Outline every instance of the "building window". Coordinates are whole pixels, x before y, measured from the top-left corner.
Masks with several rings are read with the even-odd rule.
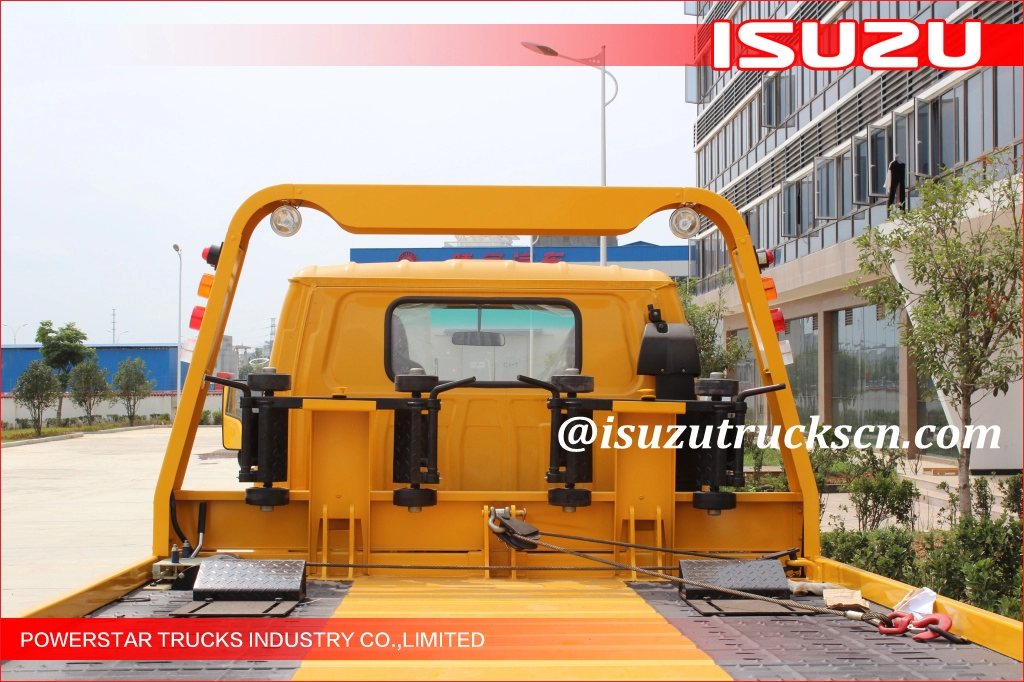
[[[814,187],[815,205],[814,216],[818,219],[833,219],[837,217],[836,185],[836,158],[816,158],[814,164]]]
[[[932,162],[932,126],[931,103],[917,98],[915,102],[916,152],[916,170],[919,175],[928,176],[933,175]]]
[[[909,126],[908,117],[894,112],[892,115],[892,150],[891,155],[893,159],[913,167],[910,163],[908,140],[908,130]]]
[[[783,237],[796,237],[799,233],[800,186],[800,182],[784,182],[782,186],[781,203],[781,224]]]
[[[852,139],[853,160],[853,176],[852,180],[853,194],[853,203],[859,205],[869,204],[868,187],[869,167],[867,138],[863,137],[856,137]]]
[[[874,197],[882,197],[886,196],[887,173],[889,160],[888,156],[887,129],[869,125],[868,132],[868,161],[870,170],[869,181],[869,196]]]
[[[754,208],[744,213],[744,218],[754,248],[756,249],[760,248],[760,243],[759,238],[760,234],[759,223],[759,207],[754,207]]]
[[[837,186],[838,188],[838,207],[840,216],[844,216],[853,212],[853,187],[852,154],[850,151],[842,155],[838,170]]]
[[[865,306],[830,314],[834,332],[832,345],[833,421],[837,424],[850,425],[856,428],[863,425],[899,425],[899,354],[897,325],[888,317],[878,318],[875,306]]]
[[[961,157],[960,141],[961,137],[959,124],[962,119],[960,112],[962,100],[962,85],[942,95],[937,103],[938,111],[935,119],[938,124],[938,129],[936,137],[939,141],[939,163],[941,168],[951,169],[960,163]]]
[[[966,85],[966,119],[964,128],[966,140],[966,160],[972,161],[980,157],[987,147],[985,140],[985,113],[984,101],[985,97],[982,79],[982,75],[978,74],[967,80]]]
[[[996,146],[1000,147],[1010,144],[1016,136],[1015,123],[1020,117],[1020,111],[1015,112],[1015,90],[1014,67],[997,66],[995,79],[996,91],[995,95],[997,112],[996,129]]]

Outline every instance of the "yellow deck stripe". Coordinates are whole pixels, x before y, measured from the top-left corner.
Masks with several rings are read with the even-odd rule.
[[[514,636],[502,646],[490,646],[488,660],[456,659],[434,660],[308,660],[294,673],[294,680],[366,679],[499,680],[567,679],[730,680],[729,675],[626,585],[612,578],[582,582],[567,580],[448,579],[375,577],[356,580],[333,617],[409,619],[440,618],[475,618],[501,622]],[[546,632],[517,632],[517,619],[562,619]]]

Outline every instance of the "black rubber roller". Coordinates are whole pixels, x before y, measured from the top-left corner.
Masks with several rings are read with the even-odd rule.
[[[433,506],[437,505],[437,490],[429,488],[400,488],[393,491],[393,504],[396,506],[408,507],[410,511],[419,511],[422,507]]]
[[[571,512],[575,511],[577,507],[587,507],[591,505],[591,490],[582,488],[573,488],[562,487],[548,489],[548,504],[555,506],[562,507],[564,511]]]
[[[264,507],[268,507],[281,506],[289,504],[290,498],[288,489],[279,487],[251,487],[246,489],[245,502],[249,505]]]
[[[290,374],[279,374],[275,372],[264,372],[249,374],[247,381],[251,390],[260,391],[286,391],[291,390],[291,380],[292,378]]]
[[[693,492],[693,508],[707,510],[712,513],[724,510],[730,510],[736,508],[736,494],[732,492]]]

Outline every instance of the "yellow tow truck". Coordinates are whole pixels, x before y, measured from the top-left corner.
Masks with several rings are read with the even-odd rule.
[[[152,554],[117,574],[33,610],[31,617],[110,616],[122,596],[169,585],[181,588],[181,617],[216,608],[226,616],[240,596],[217,591],[212,567],[251,576],[262,570],[300,587],[287,598],[259,593],[271,615],[299,617],[316,601],[325,618],[466,619],[525,637],[517,646],[484,647],[472,661],[424,647],[422,655],[400,660],[331,658],[293,662],[274,674],[295,679],[666,679],[928,677],[946,680],[965,671],[980,677],[1021,676],[1022,624],[939,596],[934,610],[949,617],[949,632],[972,643],[879,635],[880,619],[912,588],[820,556],[818,494],[803,440],[780,446],[791,492],[736,492],[744,483],[741,439],[747,397],[763,393],[773,422],[784,431],[799,424],[762,272],[768,260],[755,250],[738,211],[718,194],[694,188],[294,185],[262,189],[240,205],[221,244],[206,253],[215,274],[156,489]],[[659,272],[565,264],[464,261],[313,266],[291,278],[268,368],[245,379],[212,375],[253,231],[268,222],[285,237],[301,225],[301,211],[321,211],[347,232],[362,234],[449,234],[623,235],[657,212],[672,211],[672,229],[682,236],[714,226],[727,244],[763,387],[748,392],[726,377],[701,378],[699,358],[672,279]],[[250,485],[215,491],[182,488],[209,383],[225,385],[224,446],[238,452],[239,480]],[[825,608],[820,596],[791,597],[790,588],[830,583],[860,591],[874,611],[866,616]],[[192,667],[183,675],[199,680],[207,674]],[[544,631],[543,619],[556,619],[560,627]]]

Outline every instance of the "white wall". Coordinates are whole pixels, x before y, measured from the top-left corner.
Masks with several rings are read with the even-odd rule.
[[[148,418],[149,414],[161,413],[174,414],[175,393],[163,393],[151,396],[142,400],[137,411],[138,417]],[[23,406],[15,404],[13,397],[8,395],[2,397],[2,420],[13,424],[15,417],[22,418],[29,418],[29,411]],[[94,409],[94,415],[103,416],[107,414],[114,414],[125,415],[125,410],[123,405],[119,403],[113,405],[103,402]],[[62,417],[76,417],[85,415],[85,410],[72,402],[69,396],[65,396],[62,411]],[[207,395],[204,408],[213,411],[221,411],[221,393],[211,393]],[[44,420],[49,417],[56,417],[56,407],[44,412]]]

